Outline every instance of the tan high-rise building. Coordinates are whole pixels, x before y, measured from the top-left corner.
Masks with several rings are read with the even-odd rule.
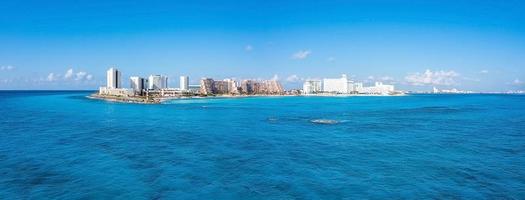
[[[281,84],[276,80],[268,80],[260,82],[258,82],[254,80],[243,80],[241,83],[241,93],[250,95],[253,94],[283,94],[284,90]]]
[[[254,94],[255,90],[255,81],[253,80],[243,80],[241,83],[241,93],[244,94]]]
[[[216,81],[210,78],[205,78],[201,79],[200,89],[200,93],[204,95],[217,94],[239,94],[239,92],[237,86],[236,81],[231,79],[218,80]]]
[[[202,78],[200,82],[200,88],[199,90],[200,94],[205,95],[209,95],[213,94],[214,91],[213,90],[214,80],[210,78]]]
[[[284,89],[280,83],[276,80],[268,80],[263,82],[264,86],[265,84],[265,90],[266,88],[265,94],[269,94],[273,95],[278,94],[282,94],[284,93]]]

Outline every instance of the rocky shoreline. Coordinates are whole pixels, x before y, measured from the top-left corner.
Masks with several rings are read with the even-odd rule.
[[[87,98],[114,102],[128,103],[147,104],[160,104],[162,99],[150,97],[148,98],[140,96],[141,97],[132,97],[118,96],[104,95],[96,94],[92,94],[88,96],[87,97]]]
[[[88,96],[86,98],[115,102],[126,103],[149,104],[160,104],[166,101],[180,99],[197,99],[210,98],[208,99],[217,98],[237,98],[258,97],[266,97],[289,96],[298,96],[296,95],[219,95],[197,96],[183,96],[161,97],[156,97],[134,96],[121,96],[105,95],[101,95],[96,93]]]
[[[86,98],[95,99],[108,101],[115,102],[125,103],[148,104],[160,104],[166,101],[180,99],[196,99],[211,98],[209,99],[216,98],[236,98],[259,97],[274,97],[291,96],[295,96],[316,97],[314,96],[323,97],[339,97],[362,96],[405,96],[406,94],[381,95],[377,95],[367,94],[368,95],[360,94],[350,94],[342,95],[326,94],[304,95],[220,95],[198,96],[180,96],[166,97],[162,97],[130,96],[123,96],[101,95],[96,93],[88,96]]]

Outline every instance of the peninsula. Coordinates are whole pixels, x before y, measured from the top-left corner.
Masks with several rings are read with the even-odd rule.
[[[285,90],[278,80],[256,80],[248,79],[239,81],[232,79],[215,80],[211,78],[202,78],[199,85],[189,85],[189,76],[180,76],[179,88],[172,88],[168,87],[168,77],[163,75],[151,75],[147,78],[136,76],[129,77],[130,85],[129,89],[122,86],[121,71],[115,68],[109,68],[106,74],[106,87],[100,87],[98,92],[89,96],[90,98],[129,103],[158,104],[166,100],[188,98],[221,97],[267,96],[298,96],[302,95],[313,96],[332,96],[377,95],[400,95],[404,92],[395,91],[393,85],[387,85],[377,81],[374,86],[364,87],[362,83],[350,80],[343,74],[341,78],[317,80],[306,80],[303,85],[302,89]]]

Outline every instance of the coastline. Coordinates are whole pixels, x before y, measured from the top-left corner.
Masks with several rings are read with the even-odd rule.
[[[382,96],[386,97],[399,96],[404,96],[409,95],[405,93],[389,94],[335,94],[325,93],[322,93],[318,94],[302,94],[298,96],[304,96],[311,97],[309,96],[317,97],[315,96],[322,97],[350,97],[367,96]]]
[[[114,96],[106,95],[100,95],[95,93],[87,96],[86,97],[90,99],[101,100],[113,102],[125,103],[144,104],[159,104],[162,102],[158,99],[156,98],[146,99],[148,98],[136,97]]]
[[[290,94],[278,95],[264,95],[260,94],[254,95],[233,95],[225,94],[221,95],[199,96],[178,96],[156,97],[151,97],[147,98],[143,96],[122,96],[102,95],[95,93],[85,97],[90,99],[101,100],[112,102],[126,103],[139,104],[162,104],[163,102],[175,100],[194,99],[219,99],[240,98],[263,97],[356,97],[365,96],[363,97],[372,96],[384,97],[401,96],[405,96],[409,95],[404,93],[387,95],[377,94],[306,94],[294,95]]]

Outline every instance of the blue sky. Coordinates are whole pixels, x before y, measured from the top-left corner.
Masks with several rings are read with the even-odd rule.
[[[525,90],[525,1],[285,1],[61,1],[6,1],[0,5],[0,89],[96,89],[105,82],[105,70],[113,65],[119,68],[125,77],[133,75],[165,74],[171,78],[170,86],[178,87],[177,76],[189,74],[191,83],[197,83],[201,77],[224,78],[277,78],[288,88],[299,87],[305,78],[338,77],[344,72],[358,81],[372,82],[378,80],[396,85],[398,89],[415,90],[428,90],[434,86],[443,89],[454,88],[481,91]]]

